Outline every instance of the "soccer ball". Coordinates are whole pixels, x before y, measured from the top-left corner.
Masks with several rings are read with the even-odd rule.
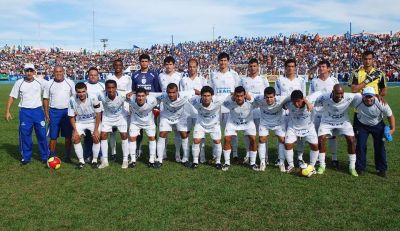
[[[310,165],[308,166],[300,171],[300,176],[309,177],[311,176],[313,171],[314,171],[314,167]]]
[[[57,157],[50,157],[47,162],[47,166],[52,169],[59,169],[61,165],[61,160]]]

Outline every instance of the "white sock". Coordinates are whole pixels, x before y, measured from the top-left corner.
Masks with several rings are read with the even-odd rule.
[[[110,135],[110,146],[112,155],[116,155],[116,132],[111,132]]]
[[[198,163],[199,156],[200,150],[200,144],[194,144],[193,142],[192,147],[193,163],[199,164]]]
[[[290,166],[294,167],[293,158],[294,154],[293,149],[289,150],[286,150],[286,152],[285,156],[289,166]]]
[[[317,160],[319,155],[319,151],[318,150],[316,151],[310,150],[310,165],[315,166]]]
[[[180,158],[180,152],[182,144],[182,140],[178,131],[175,131],[174,142],[175,140],[175,154],[176,158],[178,155]]]
[[[123,155],[123,161],[128,161],[129,149],[129,144],[128,139],[124,139],[126,140],[121,140],[122,151]]]
[[[156,145],[157,147],[156,141],[149,141],[149,161],[150,163],[154,163],[156,156]]]
[[[305,143],[303,139],[299,139],[297,142],[297,150],[298,160],[303,160],[304,147],[304,143]]]
[[[266,162],[266,144],[264,143],[259,143],[258,146],[258,151],[260,160],[260,164],[263,163],[265,164]]]
[[[265,162],[268,162],[269,159],[268,154],[268,139],[265,143],[264,147],[265,146],[264,150],[265,148]]]
[[[200,146],[200,158],[201,160],[205,160],[206,159],[205,156],[205,140],[204,137],[201,141]]]
[[[165,142],[165,146],[163,150],[163,154],[162,152],[163,156],[163,159],[167,159],[167,146],[169,142],[169,137],[167,137]],[[158,151],[158,148],[157,149]]]
[[[186,162],[189,161],[189,139],[187,138],[183,139],[181,139],[182,143],[183,155],[182,162]],[[198,155],[197,158],[198,160]]]
[[[238,140],[237,136],[232,136],[231,142],[232,148],[233,157],[238,157]]]
[[[157,160],[161,163],[162,163],[163,157],[165,146],[165,140],[167,139],[160,137],[159,136],[157,143]],[[150,163],[152,163],[151,161]]]
[[[214,143],[213,146],[213,156],[215,156],[215,158],[216,164],[220,164],[221,163],[222,147],[221,143],[217,144]]]
[[[81,143],[77,143],[79,144],[74,144],[74,149],[78,159],[80,163],[86,163],[84,162],[83,153],[83,148]]]
[[[137,144],[136,141],[132,141],[134,142],[129,142],[129,153],[131,158],[131,162],[136,162],[136,148]]]
[[[246,152],[246,156],[248,159],[250,154],[249,151],[249,146],[250,144],[249,137],[247,136],[244,137],[244,141]]]
[[[256,161],[257,151],[249,151],[250,166],[251,165],[255,165]]]
[[[95,144],[94,142],[92,148],[93,157],[92,162],[93,162],[97,163],[98,155],[99,157],[100,147],[100,143]]]
[[[356,155],[354,154],[348,154],[349,158],[349,168],[351,169],[355,169]]]
[[[108,140],[101,140],[100,145],[101,143],[102,159],[103,160],[104,160],[108,161]]]
[[[333,160],[337,161],[337,140],[335,139],[328,139],[328,143],[329,149],[331,153],[332,157],[332,161]]]
[[[224,157],[225,163],[225,164],[230,165],[230,158],[231,150],[223,150]]]
[[[326,154],[325,153],[321,153],[320,151],[319,156],[318,160],[319,158],[319,163],[321,167],[326,167],[325,158],[326,158]]]
[[[286,158],[286,150],[284,146],[284,144],[280,143],[278,143],[278,154],[279,158],[278,156],[281,165],[283,165]]]

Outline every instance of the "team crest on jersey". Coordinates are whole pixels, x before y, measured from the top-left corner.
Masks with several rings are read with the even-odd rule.
[[[141,81],[142,84],[145,84],[146,83],[146,79],[144,78],[142,78]]]
[[[45,125],[45,121],[41,121],[40,124],[43,128]]]

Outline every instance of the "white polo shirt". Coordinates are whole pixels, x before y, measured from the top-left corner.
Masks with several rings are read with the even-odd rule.
[[[46,82],[45,80],[33,78],[31,81],[27,81],[23,78],[16,81],[13,87],[9,96],[10,96],[16,99],[20,98],[20,101],[18,105],[21,108],[34,108],[41,107],[42,105],[42,94],[46,87]]]
[[[63,78],[65,80],[58,82],[53,79],[49,81],[43,95],[43,98],[48,99],[49,99],[49,104],[50,108],[61,109],[67,109],[68,107],[69,100],[72,95],[74,95],[75,91],[74,87],[75,85],[73,81],[67,78]]]

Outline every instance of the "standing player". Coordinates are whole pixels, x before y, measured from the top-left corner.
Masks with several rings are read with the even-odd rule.
[[[198,164],[198,159],[200,151],[200,144],[204,139],[206,133],[209,133],[213,141],[213,157],[216,162],[216,169],[222,169],[221,162],[220,163],[222,150],[221,141],[220,115],[221,107],[224,101],[222,98],[214,96],[214,90],[209,86],[204,86],[201,90],[201,97],[195,97],[191,99],[191,103],[198,113],[197,112],[196,122],[194,127],[193,136],[192,152],[193,158],[193,167],[196,168]]]
[[[180,85],[180,91],[194,91],[196,95],[200,95],[200,92],[203,86],[207,85],[206,81],[203,77],[199,75],[198,70],[198,61],[195,59],[189,59],[188,64],[188,77],[182,78],[179,85]],[[186,112],[188,116],[188,132],[190,132],[194,125],[195,125],[197,116],[197,110],[191,105],[189,103],[187,109],[186,107]],[[204,138],[201,143],[200,154],[200,161],[201,163],[205,163]]]
[[[225,100],[223,104],[226,108],[230,110],[229,116],[226,125],[225,129],[224,146],[223,151],[224,155],[225,163],[222,168],[223,171],[227,171],[230,166],[230,162],[231,144],[232,136],[237,136],[237,131],[244,131],[245,136],[247,136],[249,140],[249,152],[250,166],[253,170],[258,171],[259,169],[255,163],[257,154],[256,133],[256,129],[253,118],[253,110],[254,108],[252,104],[254,100],[254,98],[248,94],[242,86],[239,86],[235,88],[233,97],[229,97]]]
[[[248,65],[248,76],[241,79],[240,85],[244,87],[246,91],[250,93],[254,96],[260,95],[262,96],[265,88],[269,86],[269,83],[267,79],[259,75],[260,70],[259,67],[259,63],[257,59],[253,58],[249,60]],[[257,131],[258,130],[260,122],[260,109],[254,109],[253,112],[253,117],[256,127]],[[246,151],[245,163],[248,163],[248,153],[249,155],[248,148],[249,142],[247,138],[247,136],[244,141],[245,141]],[[268,144],[264,142],[264,146]],[[268,151],[268,148],[264,149]]]
[[[164,60],[164,66],[165,72],[159,74],[160,85],[162,92],[166,92],[167,90],[167,86],[171,83],[175,83],[178,87],[182,78],[182,74],[178,72],[175,71],[175,59],[171,56],[167,56]],[[180,137],[179,131],[174,130],[175,152],[175,156],[176,162],[181,162],[180,155],[180,149],[182,142],[181,138]],[[165,150],[163,157],[165,160],[167,157],[167,150],[165,147],[164,152]],[[163,107],[163,104],[159,106]]]
[[[309,90],[309,95],[310,95],[316,92],[325,93],[330,93],[333,89],[334,85],[339,83],[337,79],[331,75],[331,66],[329,60],[321,60],[318,64],[319,71],[319,75],[315,78],[312,79]],[[337,144],[336,139],[337,138],[333,137],[329,139],[329,146],[331,150],[332,156],[332,165],[338,170],[338,163],[336,152],[337,154]],[[315,129],[318,131],[322,115],[323,108],[319,107],[315,107],[314,110],[315,113],[314,120]]]
[[[319,140],[319,149],[320,153],[319,158],[319,163],[318,174],[324,174],[326,166],[325,161],[326,144],[327,138],[337,135],[342,135],[346,138],[349,161],[349,171],[351,175],[358,176],[355,167],[356,158],[355,151],[354,131],[348,117],[348,109],[355,100],[355,94],[351,93],[344,93],[344,88],[339,84],[335,84],[332,92],[319,96],[317,99],[315,105],[322,107],[322,116],[318,132]]]
[[[127,93],[131,92],[132,84],[132,80],[130,76],[123,73],[124,69],[123,61],[121,59],[117,59],[112,62],[114,63],[113,64],[114,74],[111,74],[106,77],[106,80],[114,80],[117,84],[117,89],[118,93],[124,96],[126,96]],[[113,130],[110,136],[111,159],[116,161],[116,130]],[[125,103],[123,109],[124,111],[125,109],[125,116],[128,116],[129,107],[129,103]],[[127,121],[130,118],[126,118]]]
[[[100,82],[99,79],[99,73],[97,68],[95,67],[90,67],[88,71],[88,79],[85,83],[87,89],[87,93],[91,95],[95,96],[99,94],[105,90],[105,88],[104,83]],[[87,163],[91,158],[93,161],[92,154],[93,156],[92,150],[93,140],[90,133],[90,132],[85,131],[84,142],[84,157]]]
[[[135,71],[132,75],[132,92],[136,92],[136,89],[140,88],[144,88],[146,91],[151,92],[161,92],[160,83],[158,75],[156,72],[149,69],[150,60],[150,56],[147,54],[142,54],[139,56],[140,70]],[[136,157],[139,158],[142,152],[141,148],[141,144],[143,132],[143,130],[140,130],[140,135],[138,135],[136,140],[137,144]]]
[[[275,85],[276,95],[285,97],[290,95],[295,90],[300,90],[303,94],[303,96],[306,95],[306,83],[304,78],[296,76],[296,67],[297,65],[295,59],[289,59],[284,62],[285,72],[285,76],[281,76],[276,80]],[[303,157],[304,144],[303,140],[300,140],[297,145],[298,153],[298,164],[301,168],[305,168],[306,166],[303,160],[302,155]],[[285,109],[284,114],[285,127],[287,127],[289,119],[288,116],[289,111]],[[285,158],[284,156],[280,156],[279,158]]]
[[[309,143],[310,147],[310,163],[307,167],[310,173],[308,176],[315,174],[315,170],[314,167],[318,157],[318,137],[314,126],[313,125],[312,110],[313,106],[304,97],[302,91],[298,90],[294,90],[291,94],[291,102],[288,103],[287,106],[289,113],[289,119],[288,126],[286,132],[285,139],[286,159],[288,163],[287,173],[290,173],[294,171],[293,155],[293,151],[294,143],[300,139],[305,139]],[[299,166],[302,168],[304,166]]]
[[[233,70],[229,69],[229,62],[230,56],[225,52],[221,52],[218,56],[218,61],[219,71],[211,73],[210,81],[210,85],[214,90],[216,95],[221,97],[222,96],[227,96],[234,92],[235,87],[239,86],[240,80],[238,74]],[[224,130],[229,116],[229,109],[222,105],[221,110],[221,124]],[[237,150],[237,136],[233,136],[232,141],[233,157],[235,162],[239,161]]]
[[[154,107],[156,107],[158,103],[156,98],[150,95],[146,97],[146,89],[140,87],[135,90],[136,95],[130,98],[130,107],[131,119],[129,129],[129,152],[131,156],[131,161],[129,165],[130,167],[134,167],[136,163],[136,157],[135,152],[137,143],[136,143],[140,130],[145,130],[149,140],[149,154],[150,158],[149,162],[154,164],[154,158],[156,155],[156,143],[155,138],[156,128],[152,111]]]
[[[24,65],[25,78],[16,81],[10,93],[6,108],[5,119],[9,122],[12,118],[10,109],[15,99],[21,98],[18,106],[20,107],[19,118],[20,122],[19,131],[19,146],[22,157],[21,161],[21,165],[27,165],[31,160],[33,143],[32,142],[32,129],[35,129],[35,133],[37,138],[42,162],[46,164],[49,153],[46,136],[45,115],[42,108],[42,94],[45,89],[45,82],[42,80],[34,78],[35,68],[33,64],[28,63]]]
[[[173,131],[173,126],[178,131],[182,139],[183,157],[181,162],[186,166],[189,167],[189,144],[187,124],[187,116],[184,110],[187,103],[189,99],[193,94],[193,92],[178,92],[178,86],[174,83],[170,83],[167,87],[167,93],[152,93],[157,96],[157,100],[163,104],[163,106],[160,115],[159,133],[159,137],[157,143],[157,154],[158,160],[154,163],[150,162],[150,167],[158,168],[162,166],[163,156],[164,156],[165,142],[169,132]],[[155,159],[151,157],[150,160]],[[176,156],[180,158],[180,156]]]
[[[281,96],[276,96],[275,89],[272,87],[267,87],[264,91],[264,96],[260,95],[255,97],[255,101],[254,103],[256,107],[259,107],[261,114],[260,116],[261,118],[258,131],[259,133],[259,141],[258,150],[260,161],[260,171],[265,171],[266,165],[268,161],[268,153],[266,145],[267,141],[268,141],[269,131],[274,131],[274,132],[278,139],[278,150],[279,156],[284,156],[285,152],[284,141],[286,129],[283,123],[283,106],[290,101],[290,96],[285,97]],[[279,158],[279,165],[281,172],[286,172],[286,170],[284,162],[284,158]]]
[[[124,109],[124,102],[126,102],[126,95],[123,95],[117,91],[117,84],[115,80],[107,80],[105,84],[106,91],[98,95],[98,100],[101,101],[104,109],[102,116],[101,132],[100,137],[101,141],[102,159],[101,163],[98,168],[104,168],[109,166],[108,159],[108,133],[112,133],[113,128],[117,128],[120,133],[121,139],[123,158],[122,168],[128,168],[128,161],[129,149],[127,128],[128,124],[127,119],[126,112]]]
[[[89,95],[87,92],[87,86],[82,82],[80,82],[75,85],[76,96],[72,96],[69,102],[68,115],[69,115],[71,124],[73,128],[72,140],[74,144],[74,149],[79,161],[77,168],[80,169],[84,168],[85,163],[83,154],[83,150],[81,142],[81,137],[85,135],[86,137],[85,131],[89,130],[92,140],[93,138],[92,150],[93,156],[92,163],[92,167],[97,167],[97,160],[100,149],[100,132],[99,134],[100,127],[99,127],[101,119],[101,107],[100,102],[96,99],[96,95]]]
[[[64,77],[64,68],[61,66],[54,66],[54,78],[48,82],[47,87],[43,95],[43,102],[46,118],[49,123],[50,151],[50,156],[56,156],[56,151],[57,139],[61,130],[61,136],[65,138],[65,147],[64,162],[71,162],[70,158],[72,142],[71,143],[72,131],[72,127],[68,115],[68,107],[69,99],[74,93],[74,85],[73,81]]]

